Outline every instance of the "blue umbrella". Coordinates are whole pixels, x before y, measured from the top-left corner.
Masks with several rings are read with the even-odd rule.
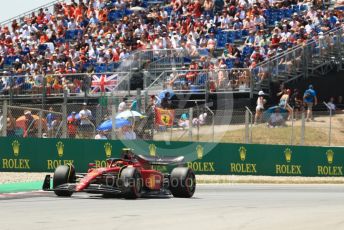
[[[106,120],[106,121],[102,123],[102,124],[97,127],[98,132],[99,131],[103,131],[110,130],[112,129],[112,120]],[[116,128],[120,128],[127,125],[131,125],[131,122],[125,119],[115,119],[115,126]]]
[[[170,93],[170,97],[167,99],[171,99],[175,94],[173,90],[171,89],[165,89],[167,90],[163,90],[163,91],[159,93],[158,97],[161,99],[165,98],[165,95],[168,91]]]
[[[282,108],[279,106],[273,106],[269,108],[264,112],[264,119],[267,120],[270,118],[271,114],[273,114],[275,112],[276,108],[279,108],[281,115],[286,119],[288,115],[288,113],[286,109]]]

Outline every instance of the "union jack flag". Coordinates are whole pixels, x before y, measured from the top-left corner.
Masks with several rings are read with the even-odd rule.
[[[116,89],[118,82],[118,75],[109,75],[102,74],[104,75],[94,75],[92,76],[92,80],[91,89],[92,87],[91,93],[104,92],[111,92],[115,89]]]

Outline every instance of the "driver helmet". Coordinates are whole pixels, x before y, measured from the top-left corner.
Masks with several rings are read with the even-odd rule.
[[[122,158],[125,160],[131,160],[133,158],[134,154],[132,150],[134,149],[127,148],[123,148],[122,151]]]

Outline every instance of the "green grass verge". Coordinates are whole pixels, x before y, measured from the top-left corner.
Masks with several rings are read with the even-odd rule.
[[[41,190],[42,188],[43,182],[41,181],[37,181],[35,182],[17,183],[0,184],[0,194],[3,193],[10,193],[19,192],[30,191]]]

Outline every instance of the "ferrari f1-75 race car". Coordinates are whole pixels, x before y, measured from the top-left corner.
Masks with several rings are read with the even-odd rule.
[[[53,182],[52,189],[50,183],[51,179],[50,175],[46,175],[43,186],[43,190],[48,191],[54,191],[57,196],[69,197],[75,192],[84,192],[96,194],[102,194],[109,197],[122,197],[130,199],[135,199],[143,196],[147,197],[151,196],[172,195],[175,197],[189,198],[193,196],[196,188],[196,181],[194,172],[190,168],[181,166],[184,164],[184,157],[153,157],[134,154],[131,149],[124,149],[121,158],[111,158],[107,159],[107,167],[99,168],[95,168],[95,164],[89,164],[89,169],[87,173],[76,173],[73,165],[62,165],[57,167],[54,173],[52,181]],[[156,166],[167,166],[170,165],[177,165],[170,173],[163,173],[153,168]]]

